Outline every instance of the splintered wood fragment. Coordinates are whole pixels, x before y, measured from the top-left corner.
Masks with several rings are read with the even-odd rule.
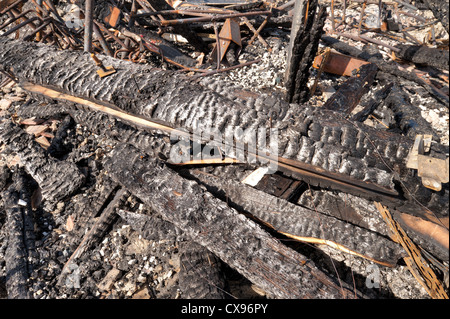
[[[34,140],[41,145],[44,149],[46,149],[50,146],[50,142],[48,140],[45,136],[40,136]]]
[[[25,131],[29,134],[36,136],[36,137],[41,135],[44,131],[48,129],[49,126],[47,125],[30,125],[25,128]]]
[[[19,124],[24,125],[39,125],[45,122],[45,120],[44,119],[30,118],[29,119],[25,119],[19,122]]]
[[[355,293],[345,287],[341,288],[335,280],[318,269],[313,262],[296,252],[288,248],[272,237],[259,226],[213,196],[193,181],[186,180],[169,169],[160,161],[149,157],[130,145],[123,144],[119,146],[111,152],[111,156],[105,163],[105,167],[111,176],[165,219],[184,231],[186,235],[196,242],[205,247],[229,265],[272,296],[279,298],[353,298]],[[180,192],[182,196],[175,195],[173,191]]]

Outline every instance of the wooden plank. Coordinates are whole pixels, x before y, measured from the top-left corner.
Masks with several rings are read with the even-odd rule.
[[[111,176],[165,219],[179,228],[194,241],[207,248],[213,253],[273,297],[284,298],[351,298],[355,294],[350,290],[340,286],[336,281],[317,268],[315,264],[300,254],[286,247],[253,222],[229,207],[192,181],[188,181],[167,168],[158,160],[151,160],[149,156],[128,145],[121,145],[111,152],[111,157],[105,163],[105,167]]]

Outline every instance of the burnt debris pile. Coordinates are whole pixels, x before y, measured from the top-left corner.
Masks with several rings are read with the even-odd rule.
[[[448,49],[448,1],[320,0],[179,0],[0,0],[0,298],[186,298],[425,298],[448,299],[449,258]]]

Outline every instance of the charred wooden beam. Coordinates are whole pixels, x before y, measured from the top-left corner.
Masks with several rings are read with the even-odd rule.
[[[395,47],[400,48],[400,52],[396,52],[396,56],[401,59],[405,60],[421,65],[431,66],[440,69],[449,70],[449,51],[426,47],[427,46],[411,45],[399,45]]]
[[[369,64],[365,65],[362,65],[355,75],[343,83],[339,88],[326,102],[323,106],[324,108],[347,114],[351,113],[358,104],[363,95],[368,92],[375,78],[377,67],[373,64]]]
[[[83,174],[79,170],[75,164],[67,161],[59,161],[48,156],[43,148],[29,135],[19,127],[10,121],[5,121],[0,126],[0,141],[6,145],[11,151],[17,153],[28,174],[34,178],[41,188],[43,198],[55,202],[65,198],[74,193],[83,184],[85,179]]]
[[[395,115],[394,119],[403,134],[413,138],[418,134],[429,134],[433,135],[434,140],[439,140],[438,135],[435,131],[430,123],[421,116],[421,110],[418,106],[411,103],[408,95],[401,87],[394,85],[384,101],[384,105],[393,111]]]
[[[227,178],[221,178],[210,175],[206,175],[197,171],[191,171],[192,176],[200,181],[210,192],[226,201],[231,206],[245,211],[258,220],[284,235],[302,241],[329,245],[351,254],[371,260],[386,266],[394,266],[404,253],[400,246],[372,232],[349,223],[330,216],[323,215],[316,211],[298,206],[280,198],[275,197],[241,183],[235,182]]]
[[[217,256],[272,296],[280,298],[347,298],[353,296],[353,292],[341,287],[331,278],[321,271],[310,261],[301,255],[283,245],[264,231],[256,224],[238,213],[216,198],[194,182],[187,180],[172,172],[158,160],[153,160],[130,145],[121,145],[111,153],[111,158],[105,163],[105,167],[112,176],[135,195],[164,218],[185,232],[190,238],[208,249]]]
[[[363,97],[360,104],[363,108],[362,110],[352,116],[351,119],[353,121],[364,122],[374,110],[381,105],[392,89],[393,83],[390,83],[378,90],[370,97],[366,96],[365,98]]]
[[[448,185],[440,192],[433,192],[422,186],[418,178],[410,175],[410,171],[405,166],[405,159],[413,144],[413,140],[400,135],[374,129],[359,123],[352,122],[336,112],[286,103],[266,94],[242,100],[235,96],[226,97],[216,92],[222,87],[212,91],[182,75],[125,62],[106,57],[104,62],[114,66],[118,70],[127,70],[102,79],[98,77],[95,66],[89,56],[75,52],[60,51],[38,44],[20,42],[1,38],[0,66],[4,68],[14,65],[15,76],[19,78],[28,91],[54,99],[85,105],[92,109],[104,112],[153,131],[172,133],[175,128],[182,128],[188,135],[198,128],[212,127],[222,133],[223,140],[228,141],[224,148],[227,156],[236,157],[236,149],[241,150],[238,142],[251,140],[256,129],[271,127],[278,130],[278,156],[267,155],[266,159],[278,163],[278,169],[293,177],[301,179],[311,184],[338,189],[381,202],[392,207],[402,207],[403,211],[424,216],[424,206],[435,215],[448,216]],[[447,151],[445,146],[433,144],[433,152],[442,158]],[[30,51],[37,58],[33,61],[29,59]],[[236,129],[241,130],[241,134],[236,135]],[[49,85],[59,90],[49,89]],[[265,154],[260,154],[258,158],[263,158]]]

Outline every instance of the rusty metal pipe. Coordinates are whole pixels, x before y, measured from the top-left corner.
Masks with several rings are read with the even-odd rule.
[[[85,9],[85,24],[84,45],[84,51],[87,52],[91,52],[92,50],[92,45],[93,23],[93,14],[94,0],[86,0]]]
[[[21,13],[13,18],[12,18],[4,23],[4,24],[0,26],[0,29],[4,29],[5,28],[12,23],[23,17],[27,18],[24,16],[29,13],[36,12],[33,10],[28,10],[26,11]]]
[[[28,34],[25,38],[24,36],[24,41],[29,41],[32,37],[45,28],[51,23],[51,21],[47,19],[43,19],[46,20],[41,26],[40,26],[36,29],[30,34]],[[42,42],[42,39],[41,40]]]

